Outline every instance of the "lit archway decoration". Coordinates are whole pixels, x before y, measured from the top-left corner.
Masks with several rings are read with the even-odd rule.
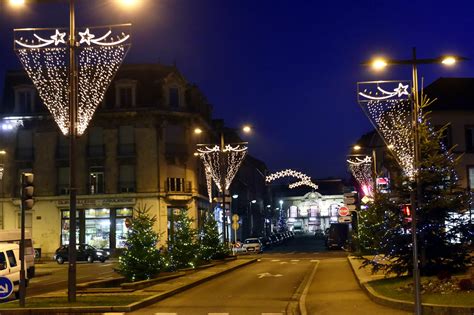
[[[305,174],[294,170],[288,169],[280,171],[271,174],[265,177],[266,183],[270,183],[275,180],[286,177],[294,177],[299,179],[299,181],[291,184],[290,183],[289,188],[292,189],[304,185],[312,187],[314,189],[318,189],[318,186],[312,182],[310,177]]]
[[[206,172],[208,191],[211,200],[212,180],[221,192],[222,191],[221,184],[221,180],[224,176],[226,190],[229,188],[247,153],[248,149],[247,144],[227,144],[222,151],[219,145],[199,145],[196,151],[203,162]]]
[[[68,70],[69,50],[66,31],[62,29],[15,29],[14,48],[28,75],[37,89],[40,97],[50,112],[61,131],[66,136],[69,132],[70,119],[69,114],[69,83]],[[130,46],[130,24],[108,26],[93,28],[87,28],[79,33],[77,45],[78,83],[77,135],[83,135],[97,107],[102,101],[109,85],[122,62]]]
[[[412,101],[410,93],[410,82],[406,81],[375,81],[371,82],[362,82],[358,83],[358,102],[362,109],[384,141],[387,146],[393,147],[393,152],[396,159],[406,176],[413,178],[415,173],[414,164],[414,142],[412,122]]]
[[[371,197],[369,196],[373,196],[373,190],[372,165],[372,160],[370,156],[366,156],[366,157],[362,159],[359,157],[351,157],[347,160],[349,169],[354,177],[356,179],[365,195]]]

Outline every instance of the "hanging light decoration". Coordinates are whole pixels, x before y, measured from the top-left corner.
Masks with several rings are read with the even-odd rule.
[[[14,48],[28,75],[36,87],[43,102],[47,107],[61,131],[66,136],[69,132],[70,119],[69,114],[69,89],[68,64],[69,50],[66,31],[62,29],[15,29]],[[78,54],[78,102],[77,135],[83,135],[97,107],[103,100],[106,90],[126,55],[130,45],[130,24],[92,28],[86,28],[84,32],[79,31],[80,40],[76,43]],[[120,34],[113,36],[113,32]],[[104,35],[98,36],[99,32]]]
[[[374,82],[364,82],[358,83],[358,102],[361,107],[388,147],[392,147],[394,155],[406,176],[413,178],[415,173],[414,164],[414,141],[412,123],[412,103],[409,91],[410,87],[410,83],[406,81],[378,81]]]
[[[366,157],[362,159],[358,157],[351,157],[347,160],[349,168],[352,174],[359,184],[363,191],[366,196],[373,196],[373,189],[372,166],[372,160],[370,156],[366,156]]]
[[[300,181],[290,184],[289,187],[291,189],[304,185],[312,187],[314,189],[318,189],[318,186],[312,182],[310,177],[309,176],[298,171],[296,171],[291,169],[288,169],[280,171],[267,175],[265,179],[267,183],[270,183],[275,180],[286,177],[294,177],[299,179]]]

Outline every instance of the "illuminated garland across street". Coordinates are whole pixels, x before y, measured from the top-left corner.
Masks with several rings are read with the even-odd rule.
[[[414,148],[412,122],[412,102],[409,91],[410,83],[402,81],[377,81],[375,82],[364,82],[358,83],[358,100],[359,104],[386,144],[388,146],[393,147],[393,153],[406,176],[413,178],[415,172],[414,167]]]
[[[265,177],[266,183],[270,183],[275,180],[286,177],[294,177],[300,179],[300,181],[290,184],[289,187],[291,189],[304,185],[312,187],[314,189],[318,189],[318,186],[312,182],[310,177],[300,172],[294,170],[288,169],[271,174]]]
[[[69,50],[66,32],[59,29],[15,29],[14,48],[27,73],[36,87],[43,102],[47,107],[64,135],[68,135],[70,122],[69,113],[69,79],[68,75],[69,59]],[[97,107],[103,100],[106,90],[126,55],[130,44],[130,24],[111,26],[94,28],[92,33],[88,27],[84,32],[79,32],[80,41],[76,43],[78,66],[78,101],[77,134],[82,135],[85,131]],[[104,35],[97,37],[94,33],[99,31]],[[112,35],[113,31],[120,35]]]
[[[211,201],[212,203],[212,172],[210,168],[206,166],[205,167],[205,174],[207,186],[207,190],[210,203]]]
[[[373,189],[372,166],[372,160],[370,156],[367,156],[363,159],[356,157],[351,157],[347,160],[349,168],[352,174],[359,184],[363,191],[365,195],[373,196]]]
[[[206,170],[220,191],[222,191],[221,184],[221,179],[223,175],[225,179],[225,190],[229,188],[247,153],[248,147],[245,145],[239,144],[235,145],[229,144],[225,146],[223,151],[221,152],[220,146],[216,145],[198,145],[197,152],[203,162]],[[209,193],[211,185],[208,178],[208,193]],[[221,155],[223,159],[221,164]]]

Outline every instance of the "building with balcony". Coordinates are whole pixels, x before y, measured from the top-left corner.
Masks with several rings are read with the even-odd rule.
[[[167,241],[175,213],[186,210],[197,226],[204,212],[209,209],[204,173],[200,161],[193,156],[196,141],[192,131],[197,125],[211,136],[211,106],[196,86],[187,82],[176,67],[157,64],[142,64],[138,65],[123,65],[115,77],[85,134],[78,138],[75,158],[78,189],[77,204],[78,227],[77,232],[78,242],[111,249],[123,247],[127,228],[124,222],[133,216],[133,209],[139,205],[149,207],[151,214],[157,217],[155,230],[160,233],[162,245]],[[0,228],[7,229],[19,228],[20,208],[19,189],[21,173],[27,171],[35,174],[35,204],[33,210],[26,212],[26,228],[31,229],[35,248],[41,248],[43,253],[52,253],[57,247],[69,241],[69,139],[62,134],[38,95],[34,86],[23,71],[9,71],[6,76],[4,91],[0,111],[4,123],[0,137],[0,148],[7,152],[3,155],[4,175],[0,183]]]

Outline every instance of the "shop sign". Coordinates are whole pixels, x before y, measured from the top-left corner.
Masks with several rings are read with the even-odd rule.
[[[105,199],[77,199],[76,206],[82,208],[89,207],[93,208],[94,207],[117,206],[130,205],[135,205],[136,201],[135,198],[109,198]],[[64,200],[58,200],[55,204],[59,207],[69,207],[70,203],[68,199]]]

